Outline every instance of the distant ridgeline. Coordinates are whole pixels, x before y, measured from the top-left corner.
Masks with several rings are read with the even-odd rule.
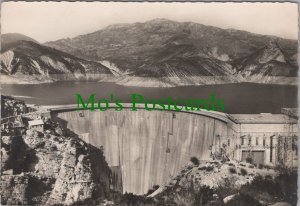
[[[135,93],[136,94],[131,94],[131,111],[137,111],[139,105],[143,105],[143,108],[148,111],[156,110],[161,111],[168,110],[168,111],[172,110],[179,111],[198,111],[204,109],[210,111],[218,111],[223,112],[225,109],[224,99],[216,98],[216,94],[211,94],[209,98],[201,99],[185,99],[187,100],[179,99],[173,99],[169,97],[161,99],[145,99],[143,95]],[[101,98],[95,101],[95,94],[91,94],[89,98],[85,101],[80,94],[76,94],[77,106],[77,110],[86,110],[91,109],[89,110],[93,111],[98,108],[101,111],[105,111],[113,107],[117,111],[122,111],[124,108],[124,104],[121,99],[116,99],[112,93],[109,98]]]

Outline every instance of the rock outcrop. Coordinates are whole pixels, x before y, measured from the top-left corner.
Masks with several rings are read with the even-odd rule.
[[[109,195],[109,187],[111,179],[111,172],[100,149],[92,146],[75,137],[69,137],[58,135],[49,123],[44,126],[49,129],[42,133],[35,131],[27,130],[27,134],[22,136],[7,136],[1,139],[2,168],[1,183],[1,203],[4,205],[33,204],[46,205],[56,205],[60,204],[67,205],[99,198],[107,198]]]
[[[18,100],[14,98],[7,96],[1,95],[1,118],[23,114],[28,112],[28,109],[24,101],[20,100]]]
[[[255,167],[254,165],[247,163],[232,161],[223,162],[218,160],[199,163],[190,163],[179,172],[172,180],[161,186],[147,197],[157,202],[157,205],[180,205],[191,206],[195,205],[208,206],[234,206],[238,205],[247,206],[287,205],[296,205],[297,199],[297,171],[285,171],[267,167]]]
[[[268,170],[261,168],[262,169],[257,168],[252,165],[248,163],[229,162],[223,163],[219,161],[212,161],[210,162],[206,162],[198,165],[190,164],[186,166],[174,177],[166,184],[157,189],[157,190],[149,196],[153,197],[173,187],[179,186],[179,187],[187,189],[192,188],[196,190],[200,190],[203,186],[211,189],[226,188],[224,187],[239,189],[244,185],[252,182],[255,177],[259,175],[264,176],[268,175],[275,176],[276,172],[272,169]]]

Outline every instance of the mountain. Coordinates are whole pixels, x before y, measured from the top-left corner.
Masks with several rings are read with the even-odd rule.
[[[254,34],[249,32],[230,29],[222,29],[191,22],[177,22],[165,19],[156,19],[142,23],[122,24],[111,25],[92,33],[46,43],[42,45],[29,37],[19,34],[3,34],[1,40],[2,46],[1,73],[5,75],[2,79],[6,82],[25,82],[39,82],[63,80],[103,80],[113,81],[119,84],[131,86],[156,87],[164,87],[186,85],[199,85],[242,82],[250,82],[284,84],[296,84],[298,68],[297,59],[297,41],[271,36]]]
[[[112,74],[108,68],[99,63],[85,60],[74,56],[40,44],[28,37],[18,34],[6,34],[8,35],[3,35],[1,41],[3,46],[2,49],[1,66],[2,82],[10,81],[14,82],[22,80],[26,82],[30,81],[33,82],[39,82],[76,79],[102,79]]]
[[[165,19],[155,19],[143,23],[121,24],[112,25],[98,31],[85,35],[81,35],[71,39],[63,39],[46,43],[46,45],[69,53],[75,56],[84,58],[95,61],[103,61],[108,62],[116,68],[122,74],[127,74],[118,80],[124,83],[134,81],[134,78],[147,81],[150,79],[154,79],[167,82],[171,84],[190,84],[198,83],[202,84],[214,77],[223,81],[245,81],[255,75],[260,75],[262,79],[273,77],[297,77],[297,41],[279,38],[274,36],[260,35],[232,29],[222,29],[191,22],[177,22]]]
[[[297,70],[295,67],[297,64],[296,60],[297,60],[296,56],[292,56],[288,60],[288,56],[284,54],[286,52],[280,48],[280,46],[275,43],[271,43],[263,48],[264,49],[259,50],[253,54],[246,57],[241,60],[237,66],[237,70],[244,73],[246,75],[252,75],[258,73],[265,75],[274,76],[297,76]]]
[[[29,37],[22,34],[16,33],[9,33],[5,34],[2,34],[1,37],[1,50],[4,51],[8,49],[10,47],[16,46],[20,41],[29,41],[33,42],[38,43],[37,41]]]

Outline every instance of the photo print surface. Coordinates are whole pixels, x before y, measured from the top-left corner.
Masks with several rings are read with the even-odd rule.
[[[280,3],[272,2],[224,2],[139,2],[17,2],[2,2],[1,11],[1,205],[66,205],[135,206],[268,206],[297,206],[298,129],[298,4],[291,2]]]

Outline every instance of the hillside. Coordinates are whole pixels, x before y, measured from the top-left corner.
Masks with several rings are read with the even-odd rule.
[[[17,33],[9,33],[5,34],[2,34],[1,37],[1,51],[3,52],[5,51],[11,47],[13,47],[19,44],[20,41],[30,41],[35,43],[39,43],[39,42],[25,35]]]
[[[230,161],[222,162],[218,160],[200,163],[195,158],[194,161],[183,168],[180,172],[164,185],[154,187],[154,191],[150,189],[148,197],[161,203],[156,205],[181,205],[190,206],[194,205],[213,206],[249,206],[284,205],[288,206],[295,205],[297,201],[297,171],[278,170],[262,166],[257,167],[249,163]]]
[[[42,45],[29,37],[19,34],[3,34],[1,40],[2,45],[1,72],[1,79],[3,83],[28,83],[51,82],[61,80],[84,80],[111,81],[122,85],[146,87],[168,87],[186,85],[199,85],[246,82],[281,84],[297,84],[297,74],[298,70],[297,59],[297,41],[285,39],[273,36],[260,35],[232,29],[222,29],[191,22],[177,22],[165,19],[155,19],[143,23],[121,24],[111,25],[92,33],[46,43]]]
[[[50,81],[76,79],[96,79],[98,80],[112,74],[108,68],[99,63],[85,60],[46,46],[41,45],[35,41],[31,41],[29,37],[26,38],[22,35],[8,35],[3,36],[1,41],[3,45],[1,61],[1,73],[3,82],[7,81],[13,78],[17,81],[23,80],[38,81]],[[13,37],[22,37],[17,40]]]
[[[122,72],[127,74],[127,81],[133,80],[137,78],[151,78],[149,79],[166,78],[161,81],[177,84],[177,83],[190,84],[189,83],[204,84],[199,80],[195,80],[195,78],[212,76],[217,77],[227,76],[226,81],[243,81],[245,77],[259,75],[263,77],[297,77],[297,41],[284,39],[278,37],[254,34],[248,32],[230,29],[222,29],[191,22],[177,22],[165,19],[155,19],[144,23],[122,24],[112,25],[98,31],[85,35],[81,35],[71,39],[63,39],[56,41],[45,43],[50,46],[77,56],[96,61],[106,61],[110,62]]]

